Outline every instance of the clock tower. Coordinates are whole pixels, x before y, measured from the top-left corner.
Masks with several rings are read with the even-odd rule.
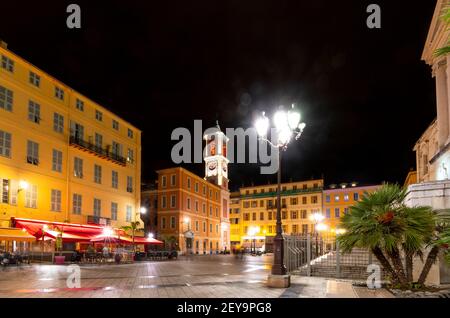
[[[229,138],[221,131],[218,122],[216,122],[216,128],[213,132],[204,134],[204,137],[206,144],[204,156],[205,164],[205,179],[211,183],[220,187],[220,203],[221,207],[220,222],[220,248],[225,252],[230,250],[230,232],[229,211],[230,193],[228,187],[229,186],[228,171],[227,147]]]
[[[213,133],[205,134],[204,137],[206,143],[204,161],[205,159],[205,179],[212,183],[217,185],[224,189],[228,190],[228,165],[229,161],[227,158],[227,148],[228,138],[220,129],[218,122],[217,121],[216,126],[217,130]]]

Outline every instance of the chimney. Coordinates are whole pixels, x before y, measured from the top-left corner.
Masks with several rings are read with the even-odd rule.
[[[4,49],[7,49],[8,44],[1,39],[0,40],[0,47]]]

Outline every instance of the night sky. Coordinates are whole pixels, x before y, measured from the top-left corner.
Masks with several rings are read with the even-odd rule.
[[[282,168],[285,181],[324,176],[326,184],[354,181],[362,183],[403,182],[409,169],[415,166],[414,144],[435,116],[435,88],[430,69],[420,58],[436,1],[424,0],[411,2],[374,0],[314,1],[213,0],[169,1],[3,1],[1,5],[0,38],[9,44],[9,49],[130,122],[143,131],[143,180],[152,180],[155,170],[173,166],[169,152],[175,143],[169,137],[175,127],[193,128],[193,119],[202,119],[205,127],[213,126],[217,118],[222,127],[251,127],[255,114],[263,110],[270,112],[277,106],[296,103],[307,126],[302,138],[289,146]],[[231,187],[275,181],[275,176],[260,175],[258,164],[234,164],[229,167]],[[82,30],[71,30],[66,27],[66,6],[70,3],[80,4],[82,13]],[[381,5],[382,29],[368,29],[366,25],[366,8],[371,2]],[[185,166],[203,177],[203,164]]]

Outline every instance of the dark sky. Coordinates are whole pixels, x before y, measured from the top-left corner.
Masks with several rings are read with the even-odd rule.
[[[299,1],[204,0],[180,1],[155,0],[149,1],[2,1],[1,3],[0,38],[7,42],[11,50],[119,115],[143,130],[143,180],[154,178],[154,170],[172,166],[170,151],[174,144],[169,137],[175,127],[193,128],[193,119],[203,119],[205,129],[219,119],[222,127],[250,127],[257,111],[270,111],[281,104],[297,103],[307,127],[301,139],[291,144],[286,154],[282,170],[285,181],[324,176],[326,184],[353,180],[365,183],[388,181],[402,183],[409,169],[416,165],[412,146],[435,116],[434,82],[429,68],[420,58],[436,1],[425,0],[409,2],[386,0]],[[274,176],[260,175],[257,164],[233,164],[229,168],[232,187],[276,180]],[[66,6],[70,3],[80,4],[82,12],[82,30],[66,29]],[[368,29],[366,25],[366,8],[371,2],[381,5],[382,29]],[[203,176],[203,164],[186,166]]]

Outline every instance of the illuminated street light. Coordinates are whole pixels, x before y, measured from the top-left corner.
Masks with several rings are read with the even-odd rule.
[[[315,222],[315,224],[317,224],[324,220],[324,217],[322,213],[316,212],[311,214],[311,220]]]
[[[153,239],[154,238],[154,234],[153,233],[149,233],[148,235],[148,239]]]
[[[317,231],[322,232],[327,230],[328,228],[328,226],[327,225],[323,223],[319,223],[316,227]]]
[[[103,235],[109,237],[113,235],[113,230],[111,228],[107,227],[106,226],[103,230]]]
[[[277,192],[276,234],[274,238],[274,259],[270,277],[269,278],[269,285],[275,287],[280,287],[279,282],[281,279],[283,287],[290,287],[290,277],[286,275],[286,267],[284,263],[284,240],[282,232],[281,209],[281,153],[287,149],[287,146],[292,139],[297,140],[301,135],[306,125],[300,122],[301,116],[292,104],[292,108],[287,112],[283,110],[282,105],[273,117],[273,123],[275,127],[277,135],[276,144],[266,138],[269,128],[270,122],[263,111],[262,115],[256,120],[254,125],[260,140],[266,141],[269,145],[278,150]]]
[[[19,189],[18,189],[19,191],[24,190],[26,191],[28,189],[29,185],[29,183],[28,182],[24,180],[20,180],[19,185]]]
[[[146,214],[147,212],[147,211],[146,207],[141,207],[140,210],[141,215],[142,214]]]

